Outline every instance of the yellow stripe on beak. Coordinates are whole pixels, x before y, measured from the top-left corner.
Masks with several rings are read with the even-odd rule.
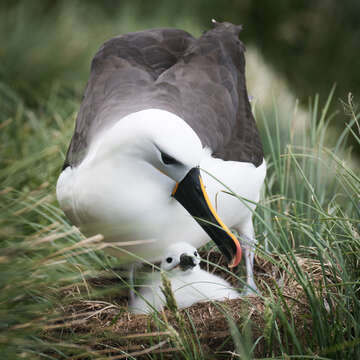
[[[230,230],[220,218],[211,203],[200,174],[200,167],[193,167],[179,183],[177,183],[172,192],[172,196],[187,210],[215,243],[226,258],[229,263],[230,268],[237,266],[241,259],[241,248],[238,240]]]
[[[178,188],[179,184],[177,181],[176,184],[171,194],[171,196],[174,196]]]
[[[234,242],[236,246],[237,250],[236,255],[228,266],[230,268],[236,267],[240,262],[241,260],[241,247],[238,240],[226,225],[220,218],[214,208],[209,198],[202,180],[201,176],[199,176],[199,179],[202,192],[206,202],[212,214],[220,226]]]

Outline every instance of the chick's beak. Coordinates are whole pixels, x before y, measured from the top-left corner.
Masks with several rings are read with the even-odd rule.
[[[241,259],[241,248],[238,240],[220,218],[216,212],[210,201],[201,177],[199,167],[193,167],[188,173],[181,182],[177,183],[172,193],[173,197],[189,212],[215,243],[226,258],[230,268],[235,267],[238,265]]]
[[[180,259],[180,263],[179,263],[181,271],[185,271],[196,266],[196,262],[194,258],[194,257],[188,255],[184,253],[185,254],[181,254]]]

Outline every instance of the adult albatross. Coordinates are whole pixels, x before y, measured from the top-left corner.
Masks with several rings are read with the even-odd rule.
[[[198,247],[213,239],[232,267],[237,266],[241,258],[241,247],[238,240],[229,229],[236,229],[242,241],[246,264],[248,289],[257,290],[253,279],[254,235],[251,210],[256,206],[251,203],[246,204],[230,194],[228,189],[253,202],[257,202],[266,171],[261,142],[251,110],[246,89],[244,48],[238,37],[241,26],[213,21],[214,27],[197,39],[185,31],[174,29],[156,29],[120,35],[104,43],[91,62],[91,73],[77,119],[75,129],[57,185],[57,195],[60,205],[68,217],[87,236],[101,233],[107,242],[123,242],[127,244],[110,250],[125,263],[133,263],[138,257],[152,262],[161,260],[164,251],[172,242],[185,242]],[[128,245],[132,240],[153,240],[137,245]]]

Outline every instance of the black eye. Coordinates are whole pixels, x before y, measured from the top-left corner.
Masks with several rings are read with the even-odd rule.
[[[198,256],[198,252],[196,251],[194,252],[194,256],[198,257],[196,256]]]
[[[164,164],[168,165],[179,164],[179,162],[175,159],[169,155],[165,153],[161,152],[161,158]]]
[[[172,258],[171,257],[167,257],[169,258],[166,258],[167,263],[171,263],[172,262]]]

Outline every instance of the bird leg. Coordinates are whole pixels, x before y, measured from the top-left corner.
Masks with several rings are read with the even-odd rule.
[[[243,235],[240,237],[246,241],[243,247],[246,266],[246,284],[242,292],[241,296],[253,296],[258,294],[257,286],[254,281],[254,275],[253,271],[254,263],[254,256],[255,246],[256,240],[245,235]]]

